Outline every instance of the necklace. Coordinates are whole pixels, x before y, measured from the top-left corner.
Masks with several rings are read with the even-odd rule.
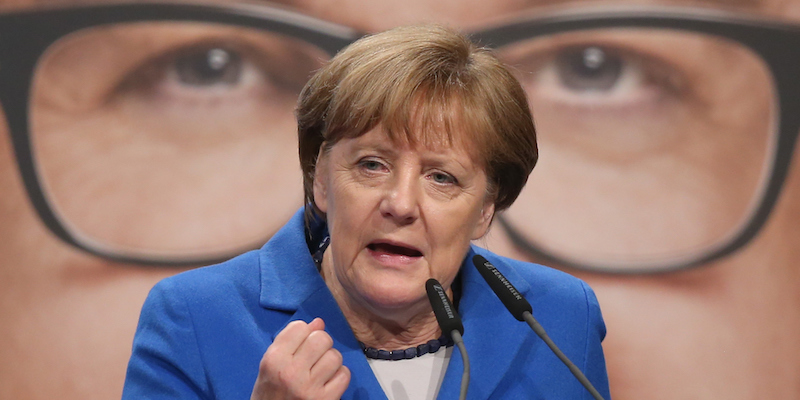
[[[397,361],[395,360],[411,359],[430,353],[435,353],[441,348],[451,347],[454,343],[444,335],[442,337],[428,341],[428,342],[417,346],[402,350],[393,350],[391,351],[378,349],[371,347],[366,347],[364,343],[360,342],[359,343],[366,357],[372,359]]]

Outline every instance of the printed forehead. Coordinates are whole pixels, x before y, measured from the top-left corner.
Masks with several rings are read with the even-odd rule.
[[[359,0],[204,0],[208,2],[225,3],[234,3],[269,4],[292,8],[308,14],[368,31],[382,30],[394,26],[425,21],[433,21],[450,23],[456,26],[471,27],[529,9],[556,7],[573,7],[606,5],[643,4],[689,6],[732,9],[747,12],[786,17],[793,9],[797,10],[795,15],[800,19],[800,0],[381,0],[366,2]],[[117,2],[120,0],[0,0],[0,11],[46,5],[58,5]]]

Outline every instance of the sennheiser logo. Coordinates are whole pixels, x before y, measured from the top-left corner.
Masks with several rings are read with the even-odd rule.
[[[484,264],[485,267],[490,270],[515,298],[515,299],[520,300],[523,298],[515,288],[497,269],[496,267],[487,261]]]
[[[448,318],[452,319],[455,318],[448,299],[443,289],[439,284],[432,285],[442,301],[442,303],[447,314]]]

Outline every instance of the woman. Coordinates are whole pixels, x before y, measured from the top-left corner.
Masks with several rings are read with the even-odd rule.
[[[586,284],[565,274],[539,266],[503,259],[469,243],[485,235],[496,212],[509,207],[524,185],[537,159],[534,127],[524,93],[515,79],[491,54],[454,31],[439,27],[401,27],[357,41],[315,74],[302,93],[298,108],[299,146],[307,206],[259,251],[250,252],[217,266],[195,270],[163,281],[153,289],[142,311],[123,398],[314,398],[456,398],[463,364],[442,335],[426,297],[425,281],[437,278],[459,309],[465,326],[464,341],[471,358],[473,379],[468,394],[475,398],[581,398],[589,395],[526,325],[513,319],[467,260],[477,253],[486,256],[533,303],[535,315],[565,352],[608,399],[608,386],[601,344],[605,330],[595,296]],[[386,354],[407,354],[412,347],[410,358],[397,361],[368,358]]]

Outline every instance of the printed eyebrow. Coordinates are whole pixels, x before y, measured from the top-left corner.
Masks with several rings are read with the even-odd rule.
[[[303,2],[296,0],[241,0],[238,2],[243,3],[258,4],[272,6],[282,6],[282,8],[290,9],[293,11],[298,12],[302,14],[309,15],[305,11],[303,7]]]
[[[765,11],[772,1],[772,6],[777,6],[779,2],[774,0],[661,0],[650,4],[654,6],[670,6],[699,7],[712,8],[735,11]],[[608,0],[524,0],[524,8],[533,7],[569,5],[572,4],[578,5],[599,6],[607,5],[612,6],[624,6],[626,3],[609,3]],[[602,3],[596,5],[594,3]]]

